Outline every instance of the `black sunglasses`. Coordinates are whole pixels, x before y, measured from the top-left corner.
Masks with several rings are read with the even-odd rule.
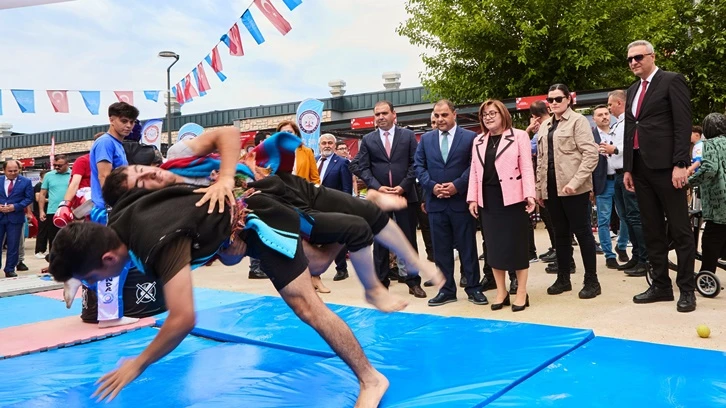
[[[557,97],[552,98],[550,97],[546,98],[546,101],[551,104],[552,102],[561,103],[563,100],[568,99],[564,96],[559,96]]]
[[[637,62],[641,62],[645,57],[646,56],[654,54],[652,53],[649,53],[645,54],[640,54],[628,57],[626,59],[628,64],[632,63],[633,59],[634,60]]]

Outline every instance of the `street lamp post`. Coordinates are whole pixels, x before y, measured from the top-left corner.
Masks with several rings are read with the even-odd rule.
[[[167,130],[168,141],[167,150],[172,144],[171,116],[171,94],[170,73],[171,69],[178,61],[180,57],[177,53],[170,51],[162,51],[157,55],[162,58],[174,58],[174,61],[167,69]]]

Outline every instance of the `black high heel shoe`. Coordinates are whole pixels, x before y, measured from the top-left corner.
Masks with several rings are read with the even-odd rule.
[[[512,312],[517,312],[525,310],[525,308],[530,306],[528,293],[527,293],[525,304],[520,306],[513,303],[512,302],[511,309],[512,307]]]
[[[493,303],[491,305],[491,310],[496,311],[496,310],[500,310],[504,307],[502,306],[509,306],[510,304],[510,296],[508,293],[504,300],[500,303],[497,304]]]

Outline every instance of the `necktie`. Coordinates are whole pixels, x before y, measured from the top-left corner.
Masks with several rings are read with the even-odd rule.
[[[14,180],[10,180],[10,183],[8,187],[7,196],[9,197],[11,194],[14,187]]]
[[[320,162],[318,167],[319,175],[322,179],[322,171],[324,163],[327,159],[327,157],[321,157]]]
[[[391,152],[390,133],[386,131],[386,132],[383,133],[384,139],[385,137],[385,142],[384,146],[388,157],[390,160]],[[393,188],[392,177],[392,173],[389,169],[389,186]]]
[[[638,119],[639,115],[642,105],[643,100],[646,93],[648,81],[643,81],[642,84],[641,92],[638,99],[636,110],[635,118]],[[638,131],[637,126],[634,135],[634,149],[639,149]]]
[[[448,138],[449,134],[448,132],[444,132],[442,133],[443,139],[441,143],[441,150],[442,156],[444,163],[446,163],[449,151],[449,143]]]

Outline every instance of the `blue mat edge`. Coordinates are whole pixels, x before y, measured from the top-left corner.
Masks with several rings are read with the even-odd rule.
[[[474,406],[473,408],[480,408],[489,404],[498,399],[518,385],[540,372],[550,365],[570,354],[596,338],[594,331],[590,329],[588,336],[575,345],[541,364],[525,375],[522,376],[505,387],[482,402]]]

